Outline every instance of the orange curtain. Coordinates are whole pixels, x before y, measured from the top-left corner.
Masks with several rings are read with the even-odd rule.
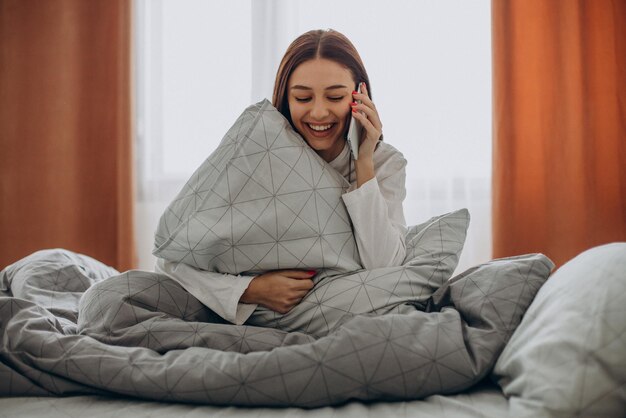
[[[492,0],[494,77],[493,126],[493,237],[494,257],[500,257],[529,252],[543,252],[560,265],[585,249],[604,243],[626,240],[626,0]]]
[[[135,265],[135,249],[133,241],[133,207],[131,103],[131,2],[126,0],[0,0],[0,268],[38,249],[60,247],[87,254],[123,271]]]

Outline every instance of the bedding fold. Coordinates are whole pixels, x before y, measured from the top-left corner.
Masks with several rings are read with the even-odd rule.
[[[84,266],[69,270],[81,272],[81,280],[93,281],[76,306],[68,307],[66,298],[60,297],[63,307],[77,313],[78,320],[74,327],[68,327],[69,318],[53,313],[56,294],[64,291],[53,279],[58,272],[66,271],[77,259],[61,257],[58,251],[36,253],[2,272],[14,283],[25,280],[31,284],[19,297],[0,297],[2,348],[0,356],[0,396],[27,395],[116,394],[157,400],[228,405],[259,405],[315,407],[340,404],[352,399],[367,400],[405,400],[461,391],[479,381],[489,372],[513,330],[553,266],[545,256],[538,254],[492,261],[445,282],[425,301],[426,313],[409,304],[404,313],[364,314],[348,317],[327,334],[318,338],[307,334],[246,325],[238,326],[220,323],[216,316],[172,280],[155,273],[131,271],[109,277]],[[49,295],[46,308],[37,304],[47,299],[43,295]],[[74,289],[67,280],[67,289]]]

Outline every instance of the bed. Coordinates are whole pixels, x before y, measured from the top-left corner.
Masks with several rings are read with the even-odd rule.
[[[316,268],[315,286],[295,309],[283,315],[259,308],[243,327],[226,323],[168,276],[137,270],[120,272],[92,258],[63,249],[41,250],[0,271],[0,415],[13,416],[145,415],[294,416],[365,415],[412,416],[624,416],[626,401],[626,243],[613,243],[588,250],[553,272],[554,265],[544,254],[527,254],[488,261],[453,277],[471,217],[465,208],[437,216],[409,228],[406,238],[407,254],[401,266],[367,270],[361,268],[348,218],[340,199],[346,182],[310,149],[266,100],[246,109],[214,152],[196,172],[163,214],[155,235],[155,255],[217,274],[235,274],[279,268]]]
[[[94,418],[117,416],[132,417],[215,417],[299,417],[324,418],[338,416],[349,418],[359,418],[367,416],[382,417],[430,418],[435,417],[507,417],[507,401],[498,388],[490,384],[485,384],[461,394],[446,396],[434,395],[423,400],[403,402],[380,402],[368,404],[353,402],[337,407],[323,407],[315,409],[288,408],[270,408],[221,407],[206,405],[195,405],[159,402],[115,397],[91,396],[78,396],[57,398],[43,397],[22,397],[0,398],[0,416],[21,417],[43,416],[53,418],[79,417],[87,415]]]

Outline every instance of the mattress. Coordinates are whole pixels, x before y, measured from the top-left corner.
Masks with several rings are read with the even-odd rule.
[[[350,402],[341,406],[310,409],[292,408],[259,408],[225,407],[156,402],[125,398],[115,398],[99,396],[51,397],[22,397],[0,398],[0,417],[14,418],[40,416],[51,418],[83,417],[98,418],[117,416],[124,417],[225,417],[257,417],[288,418],[305,417],[309,418],[324,417],[360,418],[369,416],[374,417],[409,417],[413,418],[430,417],[503,417],[507,415],[508,405],[507,399],[496,385],[489,382],[485,382],[464,393],[446,396],[434,395],[422,400],[403,402],[380,402],[374,403]]]

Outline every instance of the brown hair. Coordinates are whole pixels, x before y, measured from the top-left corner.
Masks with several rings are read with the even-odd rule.
[[[305,33],[294,40],[287,49],[278,69],[275,82],[272,103],[287,119],[293,125],[290,114],[287,89],[290,76],[299,65],[308,60],[319,58],[329,59],[345,67],[350,71],[355,82],[355,90],[358,83],[362,81],[366,83],[368,93],[371,99],[371,88],[368,76],[362,61],[355,47],[346,36],[332,29],[326,30],[312,30]]]

